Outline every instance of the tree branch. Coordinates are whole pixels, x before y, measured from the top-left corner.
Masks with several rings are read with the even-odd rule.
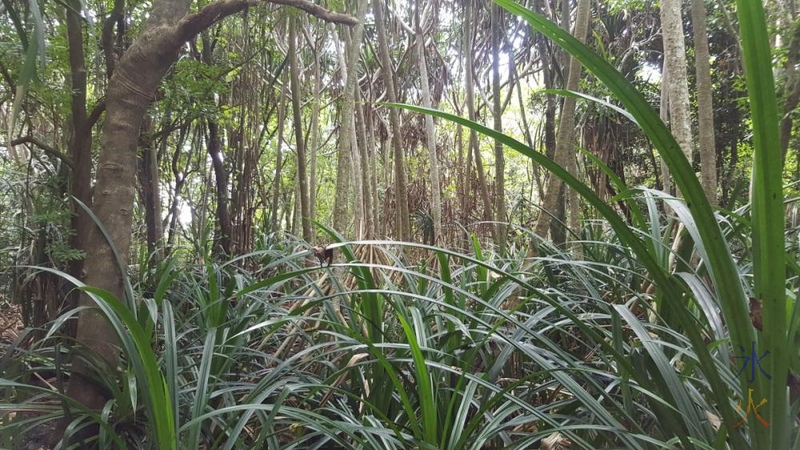
[[[94,107],[88,117],[86,124],[87,128],[89,129],[93,128],[106,108],[106,102],[104,98],[101,98],[98,102]]]
[[[32,136],[23,136],[11,141],[10,145],[14,146],[28,143],[36,146],[43,150],[47,154],[59,159],[70,167],[74,172],[75,168],[75,164],[69,156],[57,150]]]
[[[323,20],[352,26],[358,23],[357,19],[351,16],[330,11],[307,0],[220,0],[203,7],[200,11],[186,16],[177,23],[177,38],[183,41],[188,40],[226,17],[242,11],[252,6],[256,6],[265,3],[270,3],[295,7]]]

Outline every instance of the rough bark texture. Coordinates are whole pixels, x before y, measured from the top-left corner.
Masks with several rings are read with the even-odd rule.
[[[671,130],[681,148],[689,161],[692,162],[692,139],[689,110],[689,100],[683,25],[681,14],[681,0],[663,0],[661,10],[663,45],[667,71],[669,79],[667,91]]]
[[[225,0],[207,5],[195,14],[187,15],[190,3],[185,0],[155,0],[143,30],[119,61],[109,82],[106,97],[106,116],[103,127],[94,194],[94,212],[108,232],[124,264],[128,259],[132,233],[131,222],[135,193],[136,153],[139,134],[144,116],[160,82],[170,67],[177,59],[179,49],[187,40],[227,16],[243,10],[255,2]],[[127,267],[119,267],[110,247],[98,227],[92,227],[86,241],[87,255],[85,263],[86,283],[103,289],[121,299],[125,295],[120,271]],[[119,359],[116,334],[104,316],[95,309],[81,310],[78,323],[77,340],[99,354],[112,369],[116,369]],[[66,394],[91,409],[101,409],[108,396],[92,378],[91,369],[80,357],[74,361]],[[315,5],[300,0],[270,0],[274,3],[295,5],[326,19],[352,24],[355,20],[348,16],[334,15]],[[93,306],[94,302],[87,296],[81,296],[81,306]]]
[[[404,154],[400,138],[401,128],[399,114],[395,107],[389,109],[391,133],[391,139],[394,161],[395,175],[396,217],[397,234],[401,241],[410,241],[410,222]],[[383,22],[383,13],[380,0],[371,0],[377,29],[379,53],[388,100],[392,102],[397,102],[397,94],[395,89],[394,70],[389,51],[385,24]]]
[[[559,165],[568,169],[574,176],[576,171],[574,142],[575,134],[575,111],[576,99],[572,97],[565,97],[560,118],[555,152],[553,159]],[[588,0],[579,0],[574,35],[581,42],[585,42],[589,27],[590,5]],[[557,209],[563,186],[562,180],[551,175],[550,180],[543,202],[544,211],[555,211]],[[568,74],[565,89],[573,91],[578,89],[582,68],[581,64],[574,58],[570,58]],[[551,216],[545,212],[543,212],[537,221],[535,231],[540,236],[545,236],[551,222]]]
[[[433,116],[425,114],[425,121],[426,141],[430,164],[431,198],[431,213],[433,220],[434,230],[433,243],[442,238],[442,213],[441,188],[438,159],[436,149],[436,134]],[[432,104],[430,85],[428,77],[427,63],[425,53],[425,38],[421,23],[420,10],[423,6],[422,2],[418,0],[416,12],[417,21],[415,33],[417,54],[422,96],[422,106],[433,109],[437,106]]]
[[[701,163],[701,182],[707,197],[712,204],[717,204],[717,170],[713,106],[709,48],[704,0],[692,0],[691,10],[695,47],[695,62],[697,86],[699,148]]]

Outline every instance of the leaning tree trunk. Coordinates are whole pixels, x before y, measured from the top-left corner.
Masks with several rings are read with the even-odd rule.
[[[186,0],[154,0],[148,19],[141,33],[119,61],[109,82],[106,94],[106,116],[103,127],[94,194],[94,212],[107,231],[123,263],[128,261],[132,232],[132,219],[135,194],[136,153],[139,134],[145,113],[167,71],[177,59],[179,50],[186,41],[226,17],[257,3],[223,0],[207,5],[195,13],[187,15],[190,3]],[[104,289],[121,300],[125,296],[121,272],[128,268],[119,266],[110,246],[99,228],[92,227],[86,241],[86,284]],[[106,318],[96,308],[81,310],[78,321],[77,340],[104,359],[111,368],[116,368],[119,360],[116,333]],[[91,409],[99,411],[105,404],[108,398],[101,385],[93,380],[91,367],[80,358],[75,359],[66,391],[67,395]],[[272,3],[292,4],[324,19],[353,25],[357,22],[351,17],[329,12],[314,4],[301,0],[268,0]],[[80,300],[81,306],[92,307],[95,303],[84,294]]]

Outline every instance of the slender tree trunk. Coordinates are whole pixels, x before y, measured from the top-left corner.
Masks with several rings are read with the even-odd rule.
[[[496,227],[495,242],[500,253],[505,253],[507,237],[505,194],[505,164],[503,146],[499,140],[495,140],[494,146],[495,164],[495,217],[498,223]],[[494,130],[502,133],[502,99],[501,99],[499,62],[500,56],[500,44],[502,31],[499,7],[496,3],[491,3],[491,32],[492,54],[492,85],[493,107]],[[509,57],[514,58],[512,53]]]
[[[395,173],[396,217],[397,233],[401,241],[410,241],[411,237],[410,228],[410,220],[404,157],[400,134],[402,130],[398,111],[394,108],[390,108],[389,111],[393,153]],[[372,0],[378,38],[378,48],[388,100],[392,102],[397,102],[397,95],[395,87],[394,72],[388,45],[388,40],[383,17],[383,12],[380,0]]]
[[[669,123],[669,72],[667,69],[667,63],[665,59],[662,69],[662,74],[660,100],[660,107],[659,112],[661,120],[665,123]],[[661,163],[662,181],[662,190],[667,193],[671,193],[672,188],[671,183],[671,177],[668,166],[663,158],[659,158]]]
[[[692,0],[691,9],[695,48],[695,62],[697,85],[698,119],[698,129],[702,184],[707,197],[712,205],[717,204],[717,169],[711,77],[709,47],[706,22],[706,13],[704,0]]]
[[[71,82],[71,112],[72,118],[69,151],[74,166],[70,174],[69,193],[77,200],[92,208],[91,186],[92,162],[91,148],[92,140],[92,129],[87,116],[86,103],[87,97],[86,93],[87,79],[83,46],[83,20],[81,16],[81,1],[70,0],[66,9],[67,19],[67,33]],[[70,239],[71,248],[86,253],[86,238],[93,226],[92,220],[82,207],[75,202],[73,206],[73,215],[71,221],[73,233]],[[80,280],[85,280],[83,257],[69,262],[69,274]],[[74,306],[78,304],[77,292],[70,295],[69,303]]]
[[[345,51],[347,62],[341,69],[346,73],[340,121],[339,151],[337,169],[336,194],[334,208],[333,227],[338,231],[346,235],[350,218],[348,214],[349,208],[349,201],[350,183],[353,175],[352,170],[352,159],[355,146],[355,134],[353,118],[355,105],[355,91],[358,74],[357,66],[360,54],[360,48],[364,30],[363,23],[359,23],[353,29],[352,37]],[[357,4],[356,17],[362,21],[366,11],[366,0],[359,0]]]
[[[436,148],[436,134],[433,116],[425,115],[426,140],[430,164],[431,198],[431,205],[434,230],[433,243],[437,243],[441,239],[442,227],[442,213],[441,186],[439,172],[439,166]],[[437,107],[432,103],[425,52],[425,37],[423,33],[420,12],[423,6],[422,1],[417,0],[415,13],[416,19],[416,46],[421,85],[422,101],[422,106],[429,108]]]
[[[148,119],[143,127],[142,135],[140,136],[141,158],[140,181],[145,212],[145,219],[147,235],[147,245],[151,263],[163,258],[163,232],[161,218],[161,210],[157,151],[151,135],[152,131],[152,122]]]
[[[483,203],[484,212],[483,217],[485,221],[492,221],[492,203],[490,199],[482,158],[480,152],[477,132],[470,130],[470,148],[475,162],[480,193]],[[470,51],[464,55],[467,60],[465,81],[466,83],[466,98],[468,117],[471,121],[477,121],[477,116],[475,107],[474,80],[474,65],[472,52]],[[470,23],[473,13],[473,8],[472,1],[467,1],[466,23]],[[470,49],[474,48],[474,37],[471,32],[471,28],[468,27],[470,45]],[[490,228],[494,231],[494,226]]]
[[[228,173],[223,160],[222,144],[220,135],[218,122],[212,118],[207,121],[208,130],[207,143],[207,150],[211,160],[215,178],[216,200],[216,223],[214,240],[215,244],[214,248],[214,252],[222,256],[230,256],[231,221],[229,207],[228,178]]]
[[[560,118],[555,153],[553,158],[556,163],[575,174],[575,166],[574,161],[576,157],[574,145],[575,111],[576,98],[572,97],[565,97]],[[584,42],[587,37],[590,12],[590,4],[588,0],[579,0],[574,35],[579,41]],[[558,205],[563,186],[562,180],[554,176],[550,176],[550,181],[543,202],[544,211],[555,211]],[[579,84],[582,68],[581,64],[574,58],[570,58],[568,74],[565,89],[572,91],[577,90]],[[535,232],[544,237],[551,223],[551,216],[543,211],[537,222]]]
[[[282,149],[284,137],[284,126],[286,111],[286,90],[285,85],[281,90],[278,107],[278,114],[276,154],[276,166],[274,178],[273,178],[271,215],[272,221],[272,231],[277,232],[280,228],[280,213],[279,202],[280,198],[281,182],[283,159]]]
[[[317,179],[317,155],[319,144],[319,136],[320,132],[319,127],[320,106],[322,87],[322,78],[320,72],[320,52],[318,45],[313,48],[314,56],[314,64],[313,68],[314,82],[311,117],[311,140],[310,138],[311,145],[309,150],[310,156],[309,191],[309,217],[312,221],[316,219],[316,201]],[[324,26],[321,26],[322,33],[326,33]]]
[[[369,238],[373,236],[372,197],[370,178],[370,159],[368,147],[368,139],[366,130],[364,109],[360,106],[356,106],[356,128],[358,139],[359,159],[360,161],[358,177],[360,182],[361,190],[361,196],[363,207],[363,238]],[[362,92],[359,88],[357,92]]]
[[[300,106],[300,100],[301,88],[299,80],[299,69],[296,56],[297,50],[296,46],[297,34],[296,30],[298,18],[289,17],[289,49],[288,53],[290,72],[291,95],[296,143],[298,181],[299,187],[299,197],[300,217],[303,239],[307,242],[312,242],[313,238],[311,229],[308,180],[306,162],[305,142],[303,138],[302,117]]]

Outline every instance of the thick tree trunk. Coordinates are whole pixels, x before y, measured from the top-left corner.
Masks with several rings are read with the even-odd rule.
[[[145,113],[161,80],[177,58],[180,47],[190,38],[228,16],[258,3],[243,1],[224,0],[204,6],[199,12],[187,16],[189,2],[185,0],[155,0],[141,33],[119,61],[109,82],[106,97],[106,117],[104,122],[94,192],[94,212],[108,232],[123,264],[128,261],[132,232],[132,220],[135,191],[136,156],[139,133]],[[86,284],[102,288],[121,300],[125,296],[121,274],[128,267],[120,267],[102,232],[96,227],[92,227],[86,239],[87,256],[85,262]],[[117,367],[119,359],[116,334],[106,318],[95,308],[80,311],[78,325],[77,340],[100,355],[113,370]],[[100,410],[106,402],[107,396],[100,384],[92,380],[92,369],[80,357],[73,362],[72,372],[66,391],[67,395],[91,409]],[[272,3],[293,4],[323,18],[353,25],[354,20],[347,16],[331,13],[309,2],[294,0],[271,0]],[[79,301],[82,306],[94,307],[94,302],[84,294]],[[59,438],[57,429],[54,437]]]
[[[684,37],[681,13],[681,0],[662,0],[661,13],[663,44],[668,79],[667,88],[671,130],[677,141],[690,163],[692,162],[692,136],[690,123],[689,100]]]
[[[398,111],[394,108],[390,108],[389,111],[393,154],[394,160],[396,207],[396,225],[398,237],[403,241],[410,241],[411,237],[407,187],[404,157],[400,134],[402,130]],[[388,100],[392,102],[397,102],[397,93],[395,88],[394,71],[388,45],[388,40],[383,17],[383,12],[380,0],[372,0],[373,11],[375,18],[378,40],[378,48]]]
[[[692,0],[691,10],[695,47],[695,62],[697,86],[699,148],[701,163],[701,175],[702,185],[711,205],[717,204],[717,170],[713,107],[709,47],[706,22],[706,12],[704,0]]]

